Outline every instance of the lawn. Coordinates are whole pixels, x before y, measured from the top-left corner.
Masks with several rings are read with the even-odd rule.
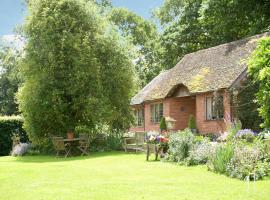
[[[270,179],[268,178],[262,181],[258,181],[254,191],[253,184],[250,184],[249,189],[246,182],[230,178],[207,171],[205,166],[188,167],[175,165],[171,163],[155,162],[146,162],[144,154],[127,154],[119,152],[113,152],[109,153],[95,153],[88,157],[68,158],[55,158],[52,156],[29,156],[17,158],[11,157],[0,157],[0,199],[7,200],[115,200],[140,199],[153,200],[170,200],[174,199],[195,200],[269,200],[270,194]]]

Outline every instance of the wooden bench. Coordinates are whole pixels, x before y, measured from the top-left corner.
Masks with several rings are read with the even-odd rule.
[[[145,132],[135,132],[134,136],[132,137],[124,137],[123,140],[124,140],[123,143],[123,147],[125,151],[125,152],[129,152],[127,151],[132,150],[136,152],[137,153],[139,151],[144,151],[145,136]]]

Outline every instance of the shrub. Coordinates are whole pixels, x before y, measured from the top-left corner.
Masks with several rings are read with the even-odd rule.
[[[12,135],[16,133],[17,134],[19,135],[21,142],[28,142],[28,138],[25,131],[24,131],[22,127],[23,123],[23,119],[21,117],[17,116],[2,116],[4,117],[0,117],[0,156],[8,155],[10,152],[12,148],[12,138],[11,140]]]
[[[235,138],[243,139],[248,142],[252,143],[254,140],[256,135],[252,130],[248,129],[242,129],[244,130],[240,130],[236,133]]]
[[[189,156],[189,152],[194,144],[195,138],[194,134],[192,133],[190,129],[186,129],[183,131],[178,131],[180,132],[170,134],[169,143],[168,142],[169,148],[168,154],[168,159],[172,161],[179,162],[183,161]]]
[[[230,162],[234,152],[233,146],[230,144],[225,144],[227,145],[218,146],[216,149],[214,156],[210,159],[209,160],[208,165],[208,169],[215,172],[223,174],[226,174],[227,171],[226,171],[228,163]]]
[[[236,121],[232,122],[229,128],[229,130],[227,134],[228,134],[226,138],[226,140],[230,141],[233,140],[233,139],[239,130],[241,130],[242,126],[242,124],[240,120],[234,120]]]
[[[218,137],[218,135],[214,133],[208,133],[204,135],[205,137],[209,138],[210,141],[216,141]]]
[[[187,164],[190,165],[206,164],[211,157],[215,154],[215,151],[216,145],[213,144],[215,143],[211,143],[206,139],[205,138],[202,142],[198,142],[193,146],[189,152],[189,156],[187,160]]]
[[[192,130],[192,129],[196,129],[196,123],[195,119],[193,115],[190,115],[189,118],[188,124],[188,128]]]
[[[162,131],[167,130],[166,122],[165,117],[162,117],[161,121],[160,122],[160,130]]]
[[[227,169],[227,174],[233,177],[240,179],[254,179],[254,174],[252,173],[255,173],[255,179],[257,180],[268,174],[269,172],[270,167],[268,162],[267,161],[267,156],[268,158],[263,142],[258,140],[253,145],[249,146],[245,144],[241,143],[236,144],[235,151],[234,149],[234,154],[231,160],[228,164]]]
[[[95,151],[114,150],[118,150],[122,149],[123,140],[122,139],[124,134],[122,131],[116,130],[111,130],[109,126],[103,125],[98,127],[94,130],[84,125],[80,125],[75,128],[75,134],[79,135],[79,134],[83,133],[84,134],[88,134],[91,136],[90,149],[91,151]]]

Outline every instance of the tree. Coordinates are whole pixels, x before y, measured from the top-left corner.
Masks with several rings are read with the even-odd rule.
[[[109,14],[109,20],[115,24],[119,31],[123,36],[128,39],[133,46],[134,52],[134,59],[135,67],[137,74],[139,82],[139,87],[143,87],[155,77],[163,68],[160,61],[162,53],[162,50],[156,25],[150,21],[146,20],[132,12],[126,9],[122,8],[113,8]]]
[[[24,126],[33,142],[44,147],[47,144],[48,134],[65,136],[68,129],[75,129],[75,127],[81,125],[86,126],[93,130],[100,125],[107,124],[112,129],[123,129],[127,128],[131,120],[129,107],[129,103],[133,87],[133,66],[129,58],[128,49],[124,41],[120,41],[119,37],[107,20],[101,16],[99,8],[90,1],[84,0],[30,0],[28,4],[29,15],[24,26],[24,35],[27,41],[25,49],[25,54],[22,65],[22,72],[24,79],[24,83],[19,93],[19,107],[24,117]]]
[[[162,57],[162,66],[167,69],[174,67],[177,62],[186,54],[205,48],[203,30],[199,22],[199,11],[201,6],[202,0],[192,0],[188,1],[182,0],[167,0],[161,8],[157,12],[156,10],[156,15],[159,19],[162,25],[164,30],[161,39],[161,43],[164,48],[164,53]]]
[[[266,38],[264,38],[259,41],[257,47],[249,59],[248,66],[248,71],[250,76],[254,82],[259,84],[259,90],[256,95],[256,99],[259,106],[259,113],[262,118],[263,118],[264,121],[261,126],[269,129],[270,127],[270,75],[270,37]]]
[[[164,31],[161,37],[161,42],[164,47],[163,64],[161,64],[167,68],[172,68],[185,54],[236,40],[270,30],[270,0],[226,0],[222,1],[218,0],[166,0],[164,3],[155,13],[161,24],[164,30]]]
[[[254,82],[249,77],[240,88],[236,88],[232,93],[233,94],[232,98],[233,102],[233,111],[234,111],[237,118],[241,121],[242,127],[242,128],[246,129],[250,129],[256,131],[260,131],[261,129],[260,125],[263,121],[261,117],[259,116],[258,107],[259,109],[257,102],[255,101],[256,97],[256,94],[259,90],[259,86],[258,82]]]
[[[11,115],[18,114],[18,106],[16,102],[15,95],[18,90],[18,88],[21,83],[21,81],[18,75],[18,65],[21,53],[21,52],[14,49],[10,47],[4,46],[3,45],[0,49],[0,115]]]

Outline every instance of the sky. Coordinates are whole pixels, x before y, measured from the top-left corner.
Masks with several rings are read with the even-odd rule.
[[[10,40],[14,39],[14,28],[18,25],[22,23],[26,10],[23,4],[24,0],[0,0],[0,37],[5,39]],[[163,1],[164,0],[112,0],[113,5],[116,7],[125,7],[141,16],[145,18],[150,18],[151,16],[151,10],[161,5]]]

